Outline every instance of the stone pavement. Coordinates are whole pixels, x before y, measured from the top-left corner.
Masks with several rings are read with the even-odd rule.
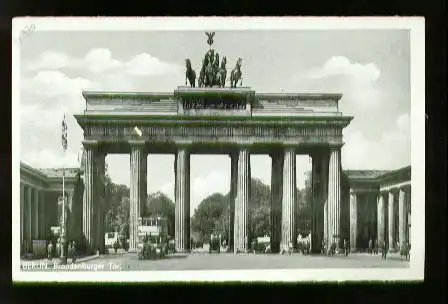
[[[209,270],[254,269],[284,269],[349,268],[406,268],[410,266],[408,261],[401,261],[397,255],[388,257],[386,260],[381,259],[381,255],[355,254],[351,254],[347,256],[339,255],[329,257],[318,255],[304,255],[295,253],[291,255],[267,254],[259,254],[247,253],[243,254],[223,253],[218,254],[216,253],[196,252],[192,254],[181,254],[169,255],[166,259],[158,260],[138,260],[137,254],[114,254],[102,256],[97,260],[90,263],[104,263],[105,265],[114,264],[121,270]]]
[[[336,255],[331,257],[319,255],[303,255],[298,253],[294,253],[290,255],[270,254],[261,254],[245,253],[237,254],[221,252],[220,254],[216,253],[209,254],[208,251],[202,250],[189,254],[184,254],[180,253],[167,255],[167,258],[159,260],[139,260],[136,253],[128,253],[124,252],[112,253],[104,255],[98,255],[81,258],[77,260],[75,269],[65,269],[57,264],[44,264],[47,262],[52,263],[45,259],[30,261],[22,261],[22,263],[28,262],[24,269],[30,271],[83,271],[87,271],[95,269],[100,271],[105,270],[119,270],[123,271],[136,270],[156,270],[160,271],[169,270],[197,270],[268,269],[308,269],[337,268],[341,269],[346,268],[406,268],[410,266],[409,261],[402,260],[398,254],[388,255],[386,260],[382,260],[381,255],[372,255],[365,253],[352,253],[347,256],[343,255]],[[58,259],[51,262],[59,263]],[[34,266],[30,265],[33,261]]]

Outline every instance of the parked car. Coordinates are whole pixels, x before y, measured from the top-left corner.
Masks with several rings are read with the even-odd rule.
[[[221,245],[220,242],[220,238],[218,236],[212,235],[211,235],[209,247],[209,253],[213,253],[211,252],[216,251],[218,253],[220,253],[220,249]]]

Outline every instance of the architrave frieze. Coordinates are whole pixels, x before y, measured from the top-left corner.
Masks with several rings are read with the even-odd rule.
[[[32,187],[39,189],[43,189],[47,187],[47,184],[45,175],[31,171],[28,168],[21,165],[20,172],[20,180],[21,184],[23,184],[27,186]]]
[[[27,175],[25,175],[21,174],[20,181],[20,183],[26,186],[38,189],[38,190],[42,190],[46,189],[47,185],[46,183],[33,178]]]
[[[103,141],[118,142],[127,142],[138,139],[149,142],[153,141],[162,142],[173,142],[186,141],[194,143],[200,142],[233,143],[265,143],[263,142],[295,145],[303,143],[308,144],[330,143],[337,146],[342,144],[342,127],[337,124],[331,123],[319,125],[287,124],[280,122],[276,124],[266,124],[262,125],[253,123],[254,122],[238,124],[235,122],[212,124],[208,121],[197,121],[185,123],[178,120],[176,124],[152,120],[154,121],[145,121],[145,124],[128,122],[122,124],[94,122],[84,125],[84,135],[87,142]],[[142,131],[142,136],[138,136],[135,131],[135,125]]]

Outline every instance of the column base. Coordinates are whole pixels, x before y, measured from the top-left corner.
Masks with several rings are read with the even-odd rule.
[[[271,253],[279,253],[280,251],[280,245],[279,243],[275,243],[271,245]]]
[[[284,246],[280,248],[279,254],[290,254],[295,252],[295,251],[294,247],[291,248],[287,246]]]
[[[128,251],[128,253],[137,253],[138,252],[137,248],[129,248]]]
[[[311,250],[311,254],[320,254],[321,252],[321,248],[312,248]]]
[[[189,250],[177,250],[176,249],[175,254],[189,254],[192,252]]]
[[[358,252],[357,248],[351,248],[350,251],[352,253],[357,253]]]

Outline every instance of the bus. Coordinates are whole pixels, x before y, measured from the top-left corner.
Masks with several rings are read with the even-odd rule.
[[[118,232],[109,232],[105,233],[105,247],[108,249],[113,247],[116,242],[118,242],[118,238],[119,236]]]
[[[162,257],[166,254],[167,244],[168,239],[167,230],[167,222],[166,218],[158,216],[154,216],[150,217],[140,217],[138,220],[137,235],[138,239],[137,244],[137,248],[138,252],[141,252],[145,243],[146,242],[150,244],[155,248],[158,255]]]

